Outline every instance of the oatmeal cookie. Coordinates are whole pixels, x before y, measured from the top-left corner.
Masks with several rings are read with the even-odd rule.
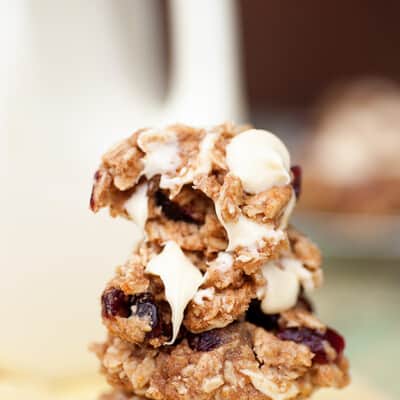
[[[289,217],[296,203],[296,197],[293,185],[295,176],[291,170],[289,153],[283,143],[275,136],[267,131],[238,127],[231,124],[224,124],[208,129],[191,127],[183,125],[173,125],[158,129],[142,129],[115,146],[103,156],[102,163],[95,175],[90,205],[94,213],[103,207],[108,207],[112,216],[122,216],[132,220],[142,229],[147,240],[160,244],[168,240],[175,240],[183,250],[200,251],[211,257],[222,251],[228,251],[240,263],[243,270],[255,270],[268,260],[275,258],[282,249],[288,246],[287,227]]]
[[[109,393],[101,395],[98,400],[146,400],[146,398],[133,395],[126,392],[124,391],[116,390]]]
[[[318,248],[306,237],[290,226],[288,233],[290,248],[282,252],[277,259],[266,263],[254,273],[246,274],[228,252],[220,252],[216,258],[209,260],[207,254],[199,252],[182,251],[176,242],[168,241],[166,246],[143,243],[124,265],[117,269],[115,277],[110,281],[102,295],[102,312],[103,320],[110,333],[119,337],[128,342],[139,344],[144,342],[156,347],[168,342],[175,331],[175,339],[182,323],[189,332],[196,333],[226,326],[241,317],[247,310],[251,301],[256,298],[262,301],[263,310],[269,314],[284,311],[295,305],[302,290],[311,290],[321,285],[322,280],[321,257]],[[185,303],[168,297],[170,277],[188,289],[198,278],[198,283],[193,289]],[[153,265],[160,265],[159,275],[151,269]],[[185,268],[191,269],[193,274],[185,278]],[[178,283],[176,290],[181,291]],[[177,277],[172,277],[177,270]],[[179,265],[184,267],[180,272]]]
[[[286,314],[268,316],[259,311],[253,311],[247,318],[253,322],[236,322],[224,328],[216,329],[198,334],[184,333],[177,344],[171,347],[165,346],[157,349],[138,347],[115,337],[110,337],[106,343],[94,346],[94,350],[101,362],[102,370],[111,385],[118,389],[147,398],[160,400],[219,399],[250,399],[271,400],[308,398],[314,390],[320,387],[344,387],[348,381],[348,363],[343,355],[344,340],[338,333],[327,327],[306,310],[300,307],[291,310]]]

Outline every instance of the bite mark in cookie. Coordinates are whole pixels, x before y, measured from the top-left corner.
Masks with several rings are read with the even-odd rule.
[[[332,357],[329,353],[329,349],[327,349],[327,342],[335,351],[335,355],[333,358],[334,361],[341,356],[345,347],[345,342],[342,336],[335,331],[328,327],[324,333],[304,327],[302,328],[287,328],[282,330],[278,333],[278,337],[283,340],[292,341],[299,344],[303,344],[309,348],[314,354],[313,361],[319,364],[326,364],[330,362],[330,357]]]

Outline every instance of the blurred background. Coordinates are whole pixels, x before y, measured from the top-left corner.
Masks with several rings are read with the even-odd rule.
[[[325,255],[326,286],[314,295],[320,317],[346,335],[355,383],[343,393],[327,392],[315,397],[322,399],[397,399],[400,395],[396,364],[400,356],[400,156],[400,47],[399,2],[370,0],[341,2],[305,0],[299,6],[287,0],[145,0],[14,0],[0,2],[0,168],[3,185],[0,237],[2,245],[0,292],[0,399],[93,399],[104,387],[94,357],[86,351],[88,343],[105,337],[99,314],[99,294],[117,264],[123,263],[138,235],[130,223],[110,219],[107,215],[93,216],[88,209],[92,175],[104,149],[139,127],[179,121],[200,124],[211,124],[229,120],[250,123],[275,132],[285,140],[292,154],[292,163],[303,167],[303,191],[294,222],[320,245]]]

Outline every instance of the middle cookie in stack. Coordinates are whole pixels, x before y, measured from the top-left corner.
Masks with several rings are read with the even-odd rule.
[[[111,384],[132,394],[156,399],[223,398],[230,399],[254,397],[262,399],[307,397],[317,386],[343,386],[347,381],[347,363],[342,354],[344,343],[342,338],[315,318],[303,293],[320,285],[322,281],[320,253],[315,245],[288,224],[299,188],[298,169],[291,170],[289,154],[280,140],[266,131],[242,128],[225,124],[208,130],[177,125],[158,130],[150,129],[140,130],[108,152],[95,176],[91,205],[94,211],[108,205],[113,216],[120,215],[133,220],[144,231],[144,239],[125,264],[119,268],[102,295],[102,317],[110,333],[110,339],[96,349],[104,370]]]

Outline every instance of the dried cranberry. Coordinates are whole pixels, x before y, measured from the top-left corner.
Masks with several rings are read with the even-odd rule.
[[[325,333],[324,337],[330,344],[335,350],[338,356],[342,354],[344,350],[346,345],[345,340],[338,332],[330,328],[328,328]]]
[[[183,221],[189,223],[193,223],[198,224],[199,222],[193,217],[188,209],[181,207],[176,203],[170,200],[166,194],[159,190],[155,193],[156,205],[161,206],[162,210],[166,217],[172,220],[177,221]]]
[[[211,351],[217,348],[224,343],[223,341],[220,329],[215,329],[198,334],[188,333],[187,338],[189,346],[192,350],[197,351],[206,352]]]
[[[96,211],[95,208],[95,202],[94,198],[95,184],[94,184],[92,188],[90,199],[90,208],[92,211]],[[95,183],[100,179],[101,178],[101,174],[100,170],[97,170],[95,173],[93,178]]]
[[[92,192],[90,198],[89,207],[90,205],[90,210],[94,211],[95,207],[94,194],[92,189]]]
[[[158,323],[158,310],[153,298],[152,294],[148,293],[142,293],[131,296],[131,306],[135,306],[135,312],[134,314],[141,318],[145,318],[149,320],[152,328],[156,327]]]
[[[157,303],[151,293],[141,293],[132,296],[131,301],[131,305],[135,306],[134,311],[134,315],[137,315],[138,317],[147,319],[150,323],[151,329],[146,335],[147,338],[154,338],[162,336],[169,338],[172,336],[172,326],[170,323],[166,323],[161,317],[160,304]]]
[[[167,323],[163,321],[161,325],[161,332],[159,336],[161,336],[161,335],[168,338],[172,338],[173,331],[172,330],[172,325],[171,323]]]
[[[323,342],[324,338],[323,334],[322,334],[317,331],[302,327],[303,328],[287,328],[279,332],[278,336],[281,340],[285,340],[292,341],[296,343],[305,345],[315,354],[314,361],[322,364],[328,362]]]
[[[301,327],[303,328],[286,328],[278,333],[278,337],[282,340],[287,340],[306,345],[315,355],[313,361],[319,364],[325,364],[329,362],[324,345],[324,341],[328,341],[332,347],[336,350],[338,356],[343,352],[345,345],[344,339],[339,334],[333,330],[328,328],[326,332],[323,334],[317,331],[307,328]]]
[[[291,167],[291,171],[293,175],[292,186],[295,192],[296,197],[299,198],[301,193],[302,173],[301,167],[296,165]]]
[[[109,318],[117,316],[126,318],[131,315],[131,296],[125,294],[121,289],[111,288],[104,292],[101,299],[102,307],[102,314],[104,318]]]
[[[173,324],[164,322],[163,320],[159,318],[156,324],[152,325],[152,327],[151,331],[147,332],[146,337],[150,339],[155,338],[159,338],[157,337],[163,336],[167,338],[171,338],[172,336],[172,325]]]
[[[258,300],[252,300],[246,313],[245,317],[246,321],[258,326],[262,327],[268,331],[277,330],[279,327],[278,323],[280,316],[279,314],[265,314],[261,309],[261,302]]]
[[[170,337],[172,336],[172,326],[170,323],[166,323],[162,320],[160,310],[160,305],[156,303],[152,294],[147,292],[133,295],[126,295],[121,289],[111,288],[104,293],[102,297],[102,315],[106,318],[110,318],[118,316],[124,318],[128,318],[133,314],[141,318],[146,319],[150,322],[151,331],[146,334],[147,338],[153,338],[161,336]]]

